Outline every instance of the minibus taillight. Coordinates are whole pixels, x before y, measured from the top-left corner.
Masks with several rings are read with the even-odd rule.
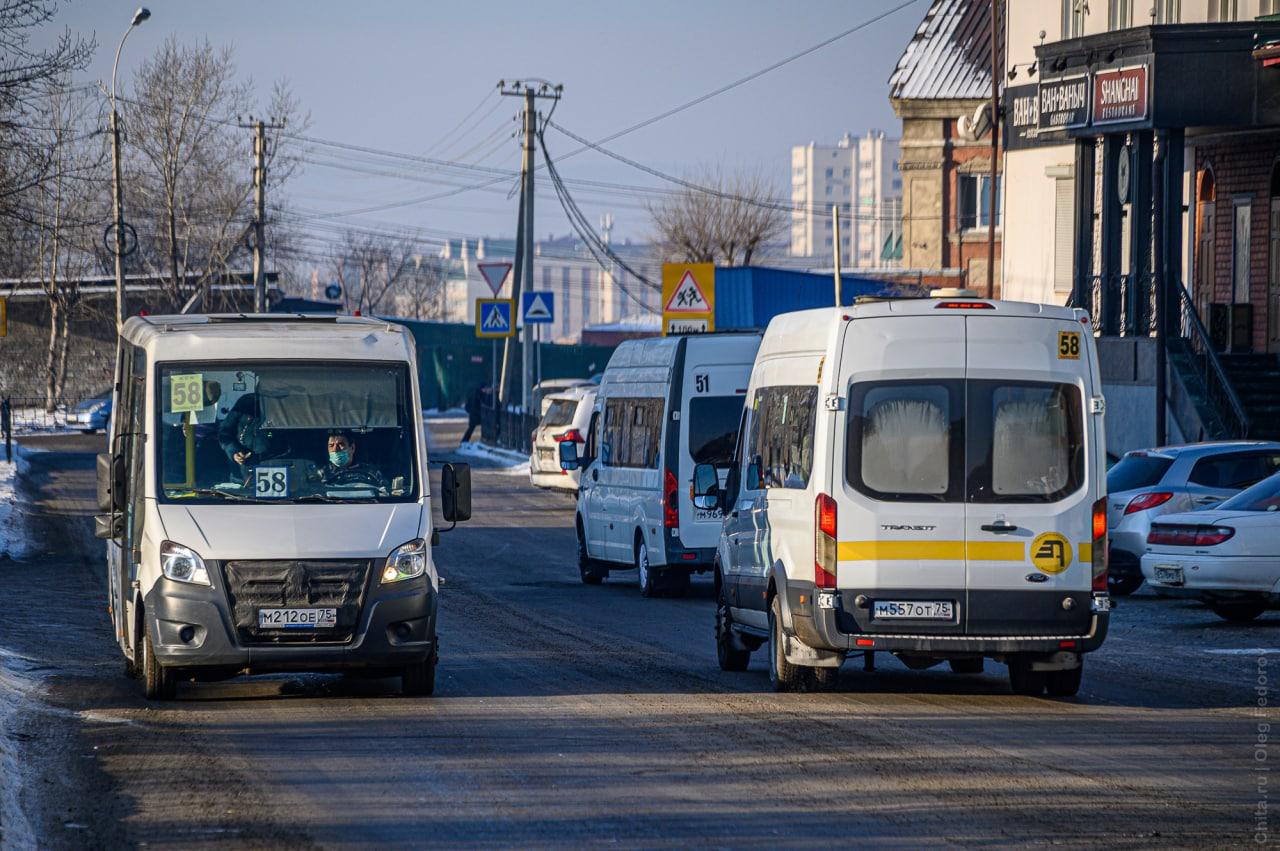
[[[1093,503],[1092,514],[1092,591],[1097,592],[1108,592],[1108,574],[1107,501],[1105,497]]]
[[[834,589],[836,585],[837,555],[837,541],[836,537],[837,515],[836,503],[832,497],[820,493],[815,500],[815,584],[818,589]]]
[[[583,437],[580,431],[576,429],[570,429],[563,433],[553,437],[554,441],[558,443],[566,441],[585,442]]]
[[[672,470],[666,469],[664,477],[664,495],[663,499],[664,515],[664,527],[670,529],[679,527],[679,517],[677,497],[677,491],[678,487],[676,478]]]
[[[988,302],[976,301],[943,301],[935,304],[935,309],[995,309],[994,305]]]

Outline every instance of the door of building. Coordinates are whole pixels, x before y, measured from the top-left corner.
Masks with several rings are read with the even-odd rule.
[[[1267,352],[1280,352],[1280,198],[1277,194],[1276,175],[1272,177],[1272,197],[1270,198],[1268,283],[1266,303],[1267,315]]]

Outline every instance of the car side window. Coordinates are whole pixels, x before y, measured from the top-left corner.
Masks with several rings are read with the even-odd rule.
[[[1197,485],[1240,490],[1251,486],[1280,470],[1280,453],[1268,452],[1228,453],[1204,458],[1196,462],[1189,476],[1189,481]]]

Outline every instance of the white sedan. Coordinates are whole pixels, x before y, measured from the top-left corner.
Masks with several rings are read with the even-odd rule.
[[[1231,621],[1252,621],[1269,608],[1280,606],[1280,474],[1276,474],[1216,506],[1193,512],[1166,514],[1152,524],[1141,566],[1145,579],[1155,587],[1179,589],[1204,600],[1217,615]]]

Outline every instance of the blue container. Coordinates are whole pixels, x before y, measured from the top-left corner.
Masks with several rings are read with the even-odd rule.
[[[717,331],[764,329],[777,314],[834,305],[834,284],[832,275],[762,267],[716,268],[715,277],[715,326]],[[856,298],[863,296],[927,296],[929,288],[845,275],[842,279],[842,302],[850,306]]]

